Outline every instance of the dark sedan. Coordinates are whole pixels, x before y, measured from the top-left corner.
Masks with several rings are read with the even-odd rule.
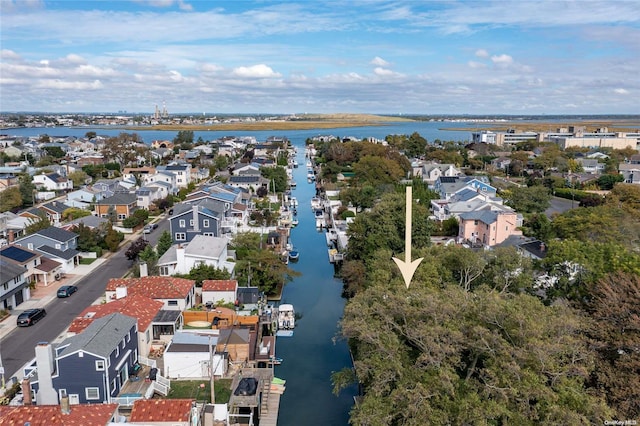
[[[73,285],[66,285],[60,287],[57,292],[57,297],[60,298],[64,298],[69,297],[79,289],[75,286]]]
[[[46,316],[46,311],[42,308],[38,308],[34,309],[30,309],[26,310],[19,315],[17,319],[17,326],[22,327],[27,327],[32,325],[38,322],[38,321]]]

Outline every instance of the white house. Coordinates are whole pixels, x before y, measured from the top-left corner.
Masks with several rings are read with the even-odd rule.
[[[202,303],[207,304],[209,303],[214,305],[219,302],[226,303],[234,303],[237,299],[237,292],[238,284],[237,280],[204,280],[202,283]]]
[[[56,173],[45,174],[44,172],[40,174],[33,177],[33,184],[37,186],[41,186],[45,187],[48,191],[58,191],[69,190],[73,189],[73,183],[71,180]]]
[[[194,235],[193,240],[186,244],[179,244],[171,246],[162,256],[158,261],[157,265],[160,271],[160,276],[170,276],[176,274],[187,274],[195,267],[202,264],[212,266],[218,269],[225,270],[233,275],[235,263],[228,260],[229,256],[227,245],[229,240],[224,238],[200,235]]]
[[[200,379],[209,378],[211,369],[210,365],[211,359],[213,355],[213,368],[214,376],[223,377],[226,373],[228,361],[225,353],[215,353],[215,349],[219,339],[218,330],[197,330],[197,332],[176,332],[171,341],[164,350],[163,356],[164,372],[163,376],[172,379]],[[212,356],[210,352],[214,352]]]

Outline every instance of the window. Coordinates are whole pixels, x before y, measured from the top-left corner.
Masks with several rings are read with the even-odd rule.
[[[178,305],[178,301],[176,300],[170,300],[166,303],[168,303],[168,306],[176,306]]]
[[[169,268],[166,266],[161,266],[159,270],[160,276],[168,276],[169,274]]]
[[[57,243],[55,244],[55,248],[59,250],[61,249],[61,245]]]
[[[96,371],[104,371],[106,367],[105,365],[105,361],[103,360],[97,360],[95,361]]]
[[[192,219],[189,220],[189,225],[193,227],[194,225],[194,220]]]
[[[130,340],[130,336],[128,333],[125,337],[126,342],[128,343]]]
[[[478,225],[478,220],[474,220],[474,225]]]
[[[126,345],[126,342],[124,336],[121,343],[122,343],[122,348],[124,349]]]
[[[175,240],[178,241],[186,241],[186,234],[184,233],[175,233]]]
[[[118,220],[124,220],[126,218],[126,214],[118,214]]]
[[[115,358],[117,358],[118,357],[120,353],[119,348],[120,347],[116,345],[115,350]]]
[[[209,236],[213,237],[215,236],[214,233],[209,232],[205,232],[204,234],[203,232],[203,236]]]
[[[209,219],[204,219],[203,222],[203,227],[209,228],[208,227],[210,226],[210,222]]]
[[[179,220],[179,227],[182,228],[186,227],[186,221],[184,219],[180,219],[182,220]]]
[[[98,400],[100,397],[99,392],[99,388],[97,387],[86,387],[85,390],[85,395],[87,400]]]

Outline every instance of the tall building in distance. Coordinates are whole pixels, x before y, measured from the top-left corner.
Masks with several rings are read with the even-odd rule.
[[[155,109],[153,117],[154,119],[167,118],[168,118],[169,115],[167,110],[165,101],[163,101],[163,105],[162,112],[160,112],[160,111],[157,104],[155,105]]]

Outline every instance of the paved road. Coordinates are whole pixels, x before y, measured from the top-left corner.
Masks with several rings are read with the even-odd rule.
[[[104,263],[98,267],[88,276],[83,277],[74,284],[80,289],[68,299],[54,299],[45,306],[47,313],[45,319],[30,327],[17,328],[0,341],[0,348],[7,379],[18,373],[18,377],[22,377],[22,373],[18,370],[35,356],[34,349],[38,342],[53,342],[85,308],[104,295],[108,279],[122,277],[133,264],[123,255],[130,243],[126,243]],[[159,223],[159,227],[150,234],[143,236],[153,244],[156,244],[161,232],[168,228],[168,222],[164,220]],[[7,321],[14,320],[10,317]]]

